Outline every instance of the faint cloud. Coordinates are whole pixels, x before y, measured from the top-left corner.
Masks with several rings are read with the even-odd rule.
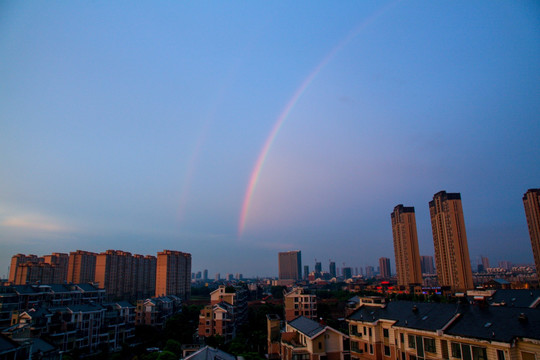
[[[22,230],[38,231],[55,232],[67,232],[71,230],[69,227],[61,223],[60,221],[39,215],[32,214],[30,215],[8,216],[1,220],[0,225],[1,226],[14,228]]]

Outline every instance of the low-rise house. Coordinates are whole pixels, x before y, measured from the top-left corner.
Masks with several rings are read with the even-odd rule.
[[[172,295],[167,295],[169,296],[158,297],[137,301],[136,312],[136,316],[135,320],[137,325],[148,325],[162,327],[165,325],[166,320],[176,313],[181,311],[182,301],[179,297]]]
[[[280,321],[274,317],[267,317],[269,330],[268,334],[269,350],[269,358],[278,358],[286,360],[300,359],[305,360],[343,360],[349,358],[349,337],[339,331],[303,316],[300,316],[293,320],[286,323],[284,331],[279,333],[279,339],[276,339],[277,334],[275,324]],[[276,345],[279,344],[279,354],[276,354]]]
[[[236,326],[235,321],[234,306],[226,302],[223,301],[213,305],[208,305],[203,308],[200,313],[199,318],[198,333],[199,337],[219,336],[223,337],[224,341],[227,342],[231,341],[236,335]]]

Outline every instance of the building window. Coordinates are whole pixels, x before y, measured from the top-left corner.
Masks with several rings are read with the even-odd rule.
[[[388,346],[384,346],[384,355],[386,356],[390,356],[390,347]]]
[[[451,347],[452,357],[456,358],[461,359],[462,355],[461,354],[461,348],[460,344],[456,343],[451,343]]]
[[[368,329],[369,333],[370,338],[372,335],[372,328],[370,328]]]
[[[416,348],[415,343],[415,337],[412,335],[408,335],[408,347],[414,349]]]
[[[405,341],[404,340],[404,334],[402,333],[400,333],[400,341],[402,346],[403,346]]]
[[[521,355],[522,360],[535,360],[535,354],[533,353],[523,352],[522,350]]]
[[[322,348],[322,342],[318,342],[318,349],[321,350]]]
[[[497,350],[497,359],[500,360],[505,360],[505,352],[502,350]]]
[[[367,343],[364,343],[364,350],[366,353],[368,349],[367,348]]]
[[[436,353],[436,349],[435,340],[432,338],[424,338],[424,347],[426,352],[435,353]]]
[[[365,325],[363,328],[363,334],[366,335],[367,334]]]
[[[370,353],[371,354],[373,354],[373,345],[371,344],[369,345]]]
[[[383,328],[383,337],[385,338],[389,338],[389,330],[385,328],[384,330]]]
[[[477,347],[473,346],[472,349],[473,359],[476,360],[487,360],[487,355],[486,348],[482,347]]]

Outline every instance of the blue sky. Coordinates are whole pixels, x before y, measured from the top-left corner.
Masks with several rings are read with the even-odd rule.
[[[147,255],[169,248],[193,254],[193,270],[251,275],[277,275],[277,251],[302,249],[304,263],[312,267],[315,257],[327,268],[328,258],[351,267],[376,265],[379,256],[394,257],[389,213],[397,203],[415,207],[421,254],[432,255],[433,249],[428,203],[437,191],[461,192],[471,257],[488,256],[493,264],[504,259],[519,263],[533,262],[521,196],[529,188],[540,187],[540,8],[537,2],[475,1],[448,2],[404,1],[378,2],[258,2],[38,2],[1,2],[0,8],[0,275],[6,275],[10,257],[18,252],[42,255],[57,251],[118,249]],[[273,140],[252,195],[244,230],[239,234],[239,222],[246,191],[257,160],[280,115],[309,77],[313,77],[297,99]]]

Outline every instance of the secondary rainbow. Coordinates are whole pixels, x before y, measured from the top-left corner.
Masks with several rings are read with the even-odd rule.
[[[238,238],[242,236],[246,223],[252,198],[265,161],[272,145],[277,135],[283,124],[297,102],[311,83],[320,72],[340,50],[344,47],[365,28],[397,2],[400,0],[389,4],[369,17],[352,31],[340,42],[332,49],[306,78],[297,89],[277,119],[259,154],[250,178],[245,194],[240,216],[238,231]]]

